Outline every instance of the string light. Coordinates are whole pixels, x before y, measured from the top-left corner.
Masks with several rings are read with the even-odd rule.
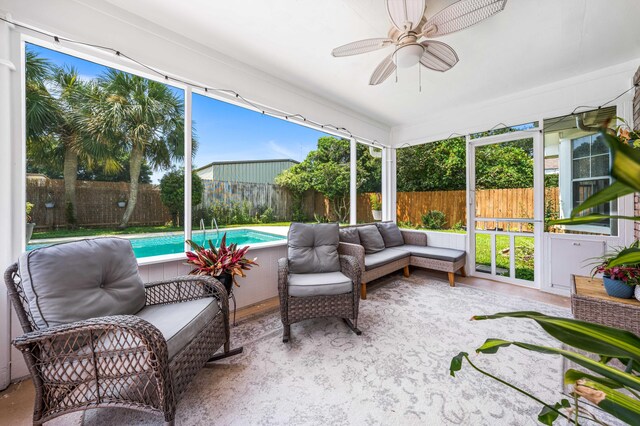
[[[354,138],[353,134],[345,128],[328,123],[321,123],[308,119],[300,113],[292,114],[284,113],[275,109],[263,106],[250,101],[234,90],[221,88],[213,88],[201,85],[181,78],[170,76],[162,72],[155,68],[133,58],[116,49],[106,46],[83,42],[60,36],[54,35],[34,27],[27,25],[14,22],[1,16],[0,20],[12,26],[25,29],[47,37],[52,37],[55,42],[60,43],[63,41],[70,44],[80,45],[114,53],[116,56],[124,58],[136,64],[146,70],[162,78],[167,81],[171,81],[194,88],[202,90],[206,93],[212,92],[227,95],[233,96],[249,107],[257,111],[267,115],[288,120],[290,118],[296,118],[321,129],[332,129],[337,132],[347,134],[350,138]],[[358,137],[359,141],[364,143],[383,148],[387,146],[375,140]]]
[[[328,128],[347,134],[353,139],[353,134],[346,128],[327,123],[321,123],[309,120],[301,114],[286,114],[270,108],[268,112],[263,107],[248,100],[232,89],[212,88],[204,86],[182,79],[170,76],[113,48],[109,47],[75,40],[51,34],[34,27],[14,22],[1,16],[0,19],[12,27],[22,28],[53,39],[57,43],[65,42],[95,48],[101,50],[113,52],[117,57],[122,57],[155,74],[171,81],[202,90],[206,93],[210,91],[233,96],[252,108],[265,114],[287,120],[294,117],[322,129]],[[602,108],[615,101],[640,85],[640,83],[636,83],[610,100],[599,106],[577,106],[571,113],[551,119],[545,130],[549,130],[554,125],[569,117],[577,115],[579,109],[593,110]],[[385,148],[389,147],[375,140],[368,140],[364,138],[358,138],[374,146]],[[454,132],[442,140],[449,139],[453,137],[464,137],[468,135]],[[499,122],[488,131],[496,130],[500,126],[504,128],[513,127]],[[521,130],[521,132],[543,132],[537,128]],[[407,142],[396,148],[413,146]],[[420,88],[421,92],[421,75],[419,74]],[[397,67],[395,71],[397,83]]]

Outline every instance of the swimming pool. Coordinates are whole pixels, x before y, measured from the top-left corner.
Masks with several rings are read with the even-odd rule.
[[[153,256],[184,253],[184,238],[183,234],[173,234],[153,235],[148,236],[129,238],[131,242],[135,256],[138,258]],[[220,232],[220,238],[226,231],[227,235],[227,244],[236,243],[240,246],[251,245],[259,243],[279,241],[285,239],[285,236],[265,232],[246,229],[235,229]],[[216,231],[195,231],[192,235],[192,239],[199,244],[208,246],[207,240],[210,239],[218,246],[219,242]],[[37,243],[27,245],[27,251],[51,245],[56,243],[51,241],[46,243]]]

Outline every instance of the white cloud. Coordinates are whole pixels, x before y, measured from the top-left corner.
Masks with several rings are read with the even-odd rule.
[[[267,144],[270,150],[286,158],[300,161],[304,158],[300,158],[302,153],[297,153],[293,150],[288,147],[283,146],[279,144],[273,140],[269,140]]]

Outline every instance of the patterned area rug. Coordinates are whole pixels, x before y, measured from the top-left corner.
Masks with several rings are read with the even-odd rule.
[[[447,283],[417,276],[406,279],[394,276],[384,284],[370,289],[367,300],[361,303],[359,325],[364,334],[356,337],[339,319],[316,319],[292,325],[292,342],[283,345],[279,313],[271,313],[243,323],[232,329],[233,346],[244,345],[244,354],[217,363],[202,370],[178,405],[176,424],[265,425],[285,424],[316,425],[406,424],[426,425],[534,425],[540,408],[531,400],[475,371],[467,364],[455,379],[448,374],[450,359],[461,350],[471,353],[489,337],[535,342],[546,345],[559,346],[558,342],[547,336],[533,321],[508,319],[473,322],[468,320],[472,315],[521,310],[532,310],[558,316],[569,316],[569,309],[467,287],[450,288]],[[561,359],[550,355],[539,355],[515,348],[507,348],[494,355],[472,355],[476,364],[550,402],[559,401],[561,388]],[[86,412],[83,423],[93,425],[162,424],[161,416],[120,409],[100,409]]]

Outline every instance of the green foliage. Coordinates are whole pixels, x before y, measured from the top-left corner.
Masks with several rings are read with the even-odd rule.
[[[340,139],[333,137],[321,137],[318,141],[316,150],[310,152],[302,162],[282,172],[275,180],[276,184],[287,187],[300,201],[303,193],[309,190],[315,190],[330,200],[333,215],[340,221],[345,221],[348,214],[348,199],[350,187],[350,142],[345,139]],[[381,188],[381,160],[370,155],[367,146],[357,144],[357,187],[360,192],[379,192]],[[296,209],[294,205],[294,215],[300,214],[302,208]]]
[[[451,359],[450,374],[454,377],[462,368],[465,360],[477,371],[527,396],[543,406],[538,418],[539,422],[550,425],[560,418],[575,424],[584,424],[585,420],[603,424],[588,408],[595,407],[629,424],[637,424],[640,417],[640,399],[637,392],[640,388],[640,337],[623,330],[578,320],[559,317],[551,317],[535,312],[510,312],[491,315],[473,316],[473,320],[490,320],[504,318],[530,319],[535,321],[549,334],[570,348],[575,348],[593,355],[586,356],[571,349],[562,349],[522,342],[488,338],[483,345],[476,349],[476,353],[489,354],[496,354],[500,349],[513,346],[530,351],[548,355],[559,355],[588,371],[566,370],[564,378],[565,384],[573,386],[573,405],[566,399],[562,399],[557,403],[547,403],[528,392],[480,368],[473,363],[466,352],[461,352]],[[619,361],[627,368],[623,370],[609,364],[614,359]],[[626,390],[625,394],[617,390]]]
[[[381,210],[382,206],[382,204],[379,195],[376,193],[372,193],[369,195],[370,205],[372,210]]]
[[[397,150],[397,187],[400,192],[446,190],[461,190],[466,188],[466,151],[464,138],[455,138],[442,141],[404,148]]]
[[[466,143],[464,138],[453,138],[446,140],[399,149],[397,153],[397,183],[398,191],[405,192],[447,190],[466,190]],[[531,144],[530,139],[512,142],[482,146],[476,149],[476,185],[478,189],[525,188],[533,186],[533,161]]]
[[[259,221],[264,224],[267,223],[271,223],[276,222],[276,219],[275,214],[272,208],[268,206],[259,216]]]
[[[559,174],[545,174],[544,179],[544,185],[546,188],[557,187],[559,186]]]
[[[251,215],[252,206],[248,201],[240,202],[233,201],[231,202],[216,201],[207,206],[194,209],[192,214],[193,226],[198,226],[201,218],[207,227],[211,224],[214,218],[215,218],[219,226],[235,225],[240,224],[254,224],[259,222],[259,218]]]
[[[26,221],[27,223],[31,223],[32,220],[31,213],[34,206],[34,204],[29,202],[26,202],[25,212],[26,216]]]
[[[162,202],[168,209],[172,216],[172,221],[173,225],[179,224],[179,218],[183,216],[184,212],[184,191],[185,175],[183,169],[169,171],[163,176],[160,182],[160,197]],[[202,200],[204,186],[201,179],[196,173],[192,173],[192,205],[198,205]]]
[[[426,213],[422,215],[422,220],[423,226],[427,229],[444,229],[446,222],[446,215],[442,212],[438,210],[431,210]]]

